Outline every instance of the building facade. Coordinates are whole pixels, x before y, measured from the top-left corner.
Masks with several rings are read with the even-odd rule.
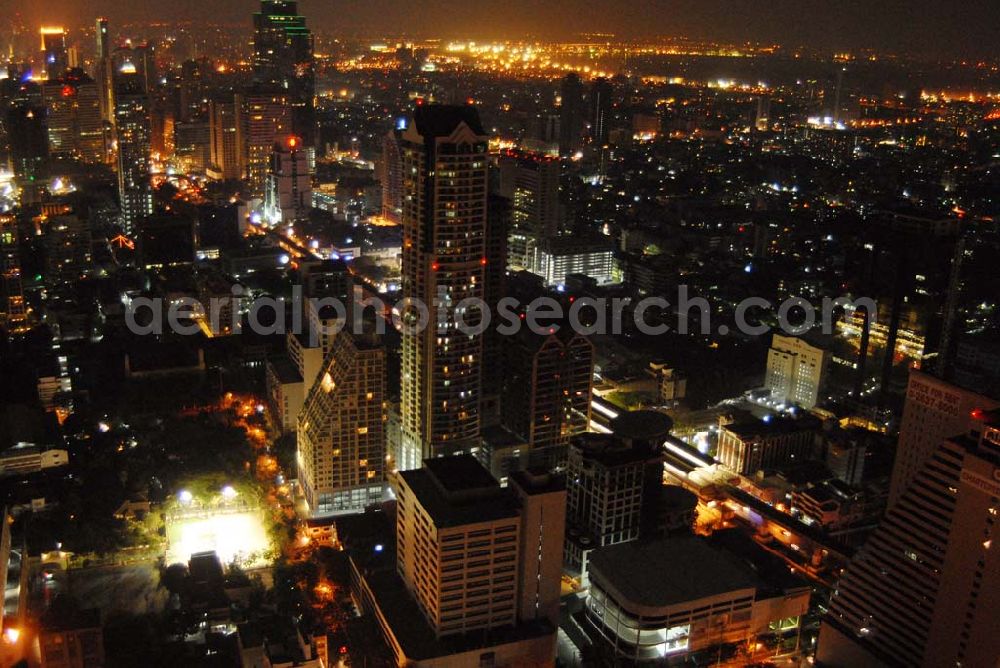
[[[332,346],[318,380],[309,391],[298,419],[298,454],[299,478],[311,515],[318,516],[360,511],[383,500],[386,480],[386,357],[384,348],[376,335],[353,334],[344,328],[333,339]]]
[[[402,354],[402,394],[403,444],[399,469],[415,468],[427,456],[465,451],[477,446],[480,429],[480,402],[483,335],[458,332],[456,315],[472,326],[482,317],[463,305],[463,299],[483,299],[486,263],[488,141],[474,107],[435,105],[416,106],[413,121],[402,135],[403,167],[403,246],[402,293],[409,306],[400,316],[403,327]],[[418,303],[437,312],[435,319],[422,324]]]
[[[768,355],[765,385],[774,400],[785,403],[793,403],[807,409],[811,409],[820,401],[829,355],[821,349],[810,345],[802,339],[774,334]]]
[[[851,562],[837,585],[820,633],[817,662],[830,667],[907,666],[993,666],[1000,655],[1000,639],[995,632],[995,612],[1000,604],[1000,558],[993,546],[1000,501],[1000,413],[980,410],[961,433],[944,438],[926,456],[878,527]]]
[[[137,230],[139,221],[153,212],[153,195],[149,177],[150,135],[149,100],[143,79],[133,68],[116,73],[115,96],[115,118],[117,135],[118,169],[118,184],[121,212],[121,225],[127,236]]]

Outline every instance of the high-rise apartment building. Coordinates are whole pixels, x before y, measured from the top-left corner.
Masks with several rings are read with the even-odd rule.
[[[588,338],[565,326],[553,333],[541,336],[524,327],[516,336],[504,337],[502,424],[525,441],[532,450],[550,449],[554,458],[553,464],[563,462],[571,437],[589,430],[594,362],[594,348]]]
[[[318,378],[309,391],[298,420],[298,455],[299,479],[311,514],[317,516],[359,511],[383,499],[386,477],[385,401],[386,369],[385,349],[376,335],[353,334],[345,327],[333,337],[332,347]]]
[[[921,666],[994,666],[1000,653],[1000,637],[995,633],[996,611],[1000,605],[1000,557],[993,544],[1000,507],[1000,413],[976,409],[962,432],[942,439],[925,457],[879,526],[851,562],[839,582],[830,603],[830,611],[820,633],[817,662],[830,667]]]
[[[308,166],[308,156],[300,138],[296,136],[291,136],[274,144],[265,188],[264,217],[268,224],[275,226],[291,226],[297,221],[306,219],[312,207],[312,184]]]
[[[150,142],[149,98],[142,78],[132,67],[115,74],[115,115],[117,134],[118,166],[118,181],[121,212],[121,225],[127,235],[137,230],[139,220],[153,212],[153,196],[149,176]]]
[[[540,154],[516,151],[507,151],[499,156],[499,194],[511,201],[511,226],[508,244],[508,260],[512,267],[523,269],[530,268],[535,249],[540,243],[557,235],[561,226],[561,211],[559,197],[560,164],[558,158]]]
[[[765,387],[776,401],[796,404],[806,409],[811,409],[819,402],[826,374],[826,368],[829,357],[827,352],[810,344],[799,338],[774,334],[768,354]]]
[[[307,147],[313,147],[316,133],[314,113],[315,71],[312,34],[306,25],[305,17],[298,14],[298,3],[293,0],[262,0],[260,11],[253,15],[254,31],[254,41],[252,62],[255,84],[275,88],[287,92],[292,114],[292,131],[302,139]]]
[[[890,507],[900,499],[926,460],[937,448],[943,439],[967,432],[976,410],[985,411],[1000,407],[1000,401],[945,381],[919,370],[911,370],[900,429],[890,486],[888,503]]]
[[[402,159],[400,141],[401,129],[394,129],[385,136],[382,143],[381,176],[382,199],[381,214],[386,219],[396,223],[401,222],[403,197]]]
[[[24,301],[16,217],[8,214],[0,214],[0,326],[9,332],[19,331],[27,325],[27,309]]]
[[[486,262],[488,139],[472,106],[417,105],[413,120],[402,136],[403,178],[403,296],[411,306],[402,312],[402,398],[403,438],[400,469],[415,468],[426,457],[465,451],[479,444],[482,335],[459,332],[455,316],[474,327],[482,316],[464,300],[483,299]],[[420,310],[413,304],[421,303],[437,314],[421,326]]]

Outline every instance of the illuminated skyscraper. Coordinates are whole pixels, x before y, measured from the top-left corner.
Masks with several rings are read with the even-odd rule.
[[[47,80],[60,77],[69,67],[69,57],[65,42],[65,30],[61,27],[42,27],[40,31],[42,59]]]
[[[928,454],[895,504],[891,506],[879,527],[852,560],[837,585],[819,636],[817,664],[838,668],[869,668],[888,666],[993,666],[1000,655],[1000,637],[996,633],[996,611],[1000,605],[1000,553],[992,548],[1000,507],[1000,414],[974,408],[966,431],[942,439]]]
[[[291,133],[291,109],[289,105],[288,94],[284,92],[253,89],[237,96],[238,110],[241,116],[237,127],[240,133],[240,146],[245,158],[245,176],[250,194],[255,197],[263,197],[274,143]]]
[[[270,168],[267,177],[264,206],[264,217],[269,224],[275,226],[280,225],[289,226],[300,220],[307,218],[312,205],[312,188],[306,151],[300,138],[292,136],[273,145]]]
[[[153,198],[149,175],[150,141],[149,101],[142,77],[131,67],[116,74],[115,99],[115,114],[117,133],[119,197],[121,210],[121,224],[126,234],[131,234],[137,229],[139,220],[153,212]]]
[[[385,351],[377,336],[351,333],[345,327],[333,337],[332,347],[317,379],[304,379],[311,387],[298,420],[298,465],[299,477],[310,513],[317,516],[360,511],[383,500],[386,476],[385,403],[386,368]]]
[[[316,132],[314,113],[315,75],[312,34],[306,25],[305,17],[298,14],[297,2],[293,0],[262,0],[260,11],[254,14],[254,39],[253,66],[255,83],[266,86],[275,86],[288,94],[292,112],[292,131],[302,138],[308,148],[313,146]]]
[[[413,121],[402,134],[403,194],[403,297],[416,301],[439,313],[421,328],[418,308],[403,310],[402,393],[403,442],[399,469],[417,468],[423,458],[464,451],[479,444],[482,335],[459,332],[454,317],[459,313],[467,324],[474,327],[481,317],[462,300],[483,299],[486,255],[488,141],[475,108],[468,106],[429,105],[416,107]]]
[[[211,175],[222,180],[237,180],[243,176],[243,152],[240,140],[238,107],[238,103],[231,100],[222,100],[216,99],[210,101],[209,110],[211,141]]]
[[[98,60],[104,60],[110,58],[111,54],[111,49],[109,27],[109,22],[107,18],[101,17],[96,20],[95,30],[96,50],[96,56]]]
[[[27,325],[27,311],[23,296],[16,218],[12,215],[0,214],[0,326],[8,331],[19,331]]]
[[[93,163],[102,162],[106,156],[104,126],[102,121],[100,95],[97,83],[79,69],[67,71],[63,77],[46,81],[41,87],[47,111],[47,125],[50,154],[75,157],[84,162]]]
[[[557,235],[560,228],[561,218],[559,196],[560,165],[558,158],[535,153],[511,151],[502,154],[499,159],[500,188],[498,193],[511,201],[511,225],[508,242],[508,260],[511,266],[522,269],[531,268],[535,250],[540,243]]]

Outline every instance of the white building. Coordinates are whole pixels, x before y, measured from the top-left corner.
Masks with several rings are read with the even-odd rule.
[[[830,355],[825,351],[810,345],[801,339],[774,334],[768,356],[765,386],[774,400],[786,403],[793,403],[808,409],[813,408],[819,401],[825,377],[826,366]]]
[[[271,158],[271,164],[266,179],[264,213],[265,221],[272,226],[291,226],[295,221],[307,218],[312,206],[312,186],[307,152],[303,149],[300,138],[291,135],[283,142],[275,143]]]
[[[579,274],[592,278],[600,285],[613,284],[616,265],[612,245],[601,240],[582,240],[567,236],[559,236],[545,241],[534,248],[534,254],[531,262],[530,271],[542,277],[548,286],[565,285],[568,275]]]
[[[616,657],[626,662],[661,661],[727,643],[746,642],[761,634],[790,632],[798,629],[800,617],[808,611],[811,588],[807,582],[788,578],[764,578],[765,569],[757,570],[750,564],[769,557],[753,551],[755,547],[749,538],[737,553],[722,549],[700,537],[686,536],[646,542],[632,542],[599,549],[592,554],[590,565],[590,586],[585,608],[588,631],[596,639],[610,647]],[[743,538],[730,534],[727,539]]]

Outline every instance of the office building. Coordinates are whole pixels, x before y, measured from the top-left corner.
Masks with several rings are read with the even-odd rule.
[[[695,536],[678,536],[651,541],[633,542],[596,549],[590,559],[590,586],[585,603],[586,631],[594,638],[607,665],[666,665],[667,661],[683,662],[685,655],[729,643],[753,644],[759,636],[797,632],[802,615],[808,613],[811,590],[809,583],[790,575],[783,562],[733,530],[726,530],[709,539]]]
[[[39,228],[42,233],[42,241],[45,252],[45,278],[47,283],[54,286],[62,282],[79,280],[90,273],[92,265],[92,236],[89,219],[85,216],[68,210],[64,213],[39,218]]]
[[[174,156],[184,167],[189,172],[205,174],[211,166],[212,162],[211,154],[212,146],[211,123],[206,119],[197,118],[186,121],[177,121],[174,126]]]
[[[238,101],[214,99],[209,102],[210,147],[211,163],[208,173],[211,177],[220,180],[237,180],[242,178],[245,162],[239,129]]]
[[[337,534],[349,557],[353,598],[361,611],[374,617],[386,642],[393,666],[418,668],[446,668],[450,666],[553,666],[555,657],[561,574],[558,556],[563,536],[565,488],[563,479],[544,472],[519,472],[512,477],[510,487],[503,488],[469,455],[460,455],[426,460],[424,468],[401,472],[393,481],[398,497],[393,525],[391,513],[377,512],[337,518]]]
[[[416,107],[413,120],[402,134],[403,166],[403,249],[402,290],[404,299],[416,300],[429,307],[441,301],[444,324],[439,317],[419,328],[419,309],[409,307],[403,315],[402,370],[403,460],[397,463],[400,469],[415,468],[424,457],[465,451],[479,444],[482,336],[458,332],[456,314],[472,326],[479,322],[477,314],[459,304],[468,299],[483,299],[486,263],[488,141],[475,108],[466,106],[424,105]]]
[[[994,666],[1000,653],[1000,640],[995,631],[997,610],[1000,605],[1000,558],[993,544],[1000,505],[1000,485],[997,472],[1000,461],[1000,414],[978,408],[960,432],[941,439],[924,457],[876,530],[851,561],[835,589],[819,637],[817,665],[858,668],[881,666]]]
[[[423,468],[401,472],[395,480],[397,500],[397,566],[399,574],[437,638],[492,629],[501,629],[536,620],[555,621],[558,617],[559,554],[563,527],[565,490],[560,479],[541,473],[516,473],[509,488],[501,488],[494,478],[468,454],[425,460]]]
[[[361,511],[367,506],[381,502],[385,493],[386,467],[385,405],[386,399],[386,354],[382,344],[376,335],[352,334],[347,327],[334,336],[332,347],[317,380],[309,391],[298,419],[298,466],[299,480],[311,515],[318,516]]]
[[[817,432],[820,424],[817,419],[807,416],[796,420],[771,416],[763,420],[749,418],[727,423],[724,418],[720,418],[717,458],[722,465],[739,474],[750,476],[761,470],[771,469],[814,458],[818,453]]]
[[[583,90],[583,84],[578,74],[571,72],[563,78],[560,89],[559,130],[559,150],[562,155],[570,155],[576,152],[582,145],[584,115]]]
[[[501,422],[505,427],[525,441],[531,450],[551,452],[553,466],[565,460],[567,447],[571,438],[589,430],[594,362],[594,346],[585,336],[574,333],[570,327],[564,326],[554,333],[540,336],[523,327],[515,336],[504,337],[503,396],[501,403]]]
[[[46,26],[40,28],[42,65],[46,79],[53,79],[61,77],[70,67],[69,54],[65,41],[65,28]]]
[[[308,158],[300,137],[291,136],[274,143],[266,182],[264,206],[264,218],[269,225],[291,227],[295,222],[307,219],[312,206],[312,184],[308,166]]]
[[[888,504],[890,508],[903,494],[930,454],[935,451],[943,439],[967,432],[976,410],[985,411],[1000,407],[1000,401],[950,383],[918,370],[911,370],[910,374],[893,467]]]
[[[47,126],[50,155],[75,158],[88,163],[104,162],[107,152],[105,142],[105,130],[101,115],[100,91],[96,82],[79,70],[69,70],[62,77],[50,79],[42,84],[41,89],[47,113]]]
[[[12,215],[0,213],[0,327],[9,332],[18,332],[26,328],[28,324],[27,307],[24,300],[17,226],[17,219]]]
[[[564,550],[565,565],[570,572],[579,575],[582,583],[586,584],[589,554],[595,548],[631,541],[643,537],[650,538],[663,534],[663,443],[670,435],[672,420],[664,414],[650,411],[637,411],[624,414],[612,421],[610,434],[583,433],[570,441],[566,466],[567,476],[567,538]]]
[[[565,285],[568,275],[581,274],[592,279],[599,285],[606,285],[615,282],[616,264],[612,245],[608,240],[599,238],[591,239],[583,237],[566,235],[544,240],[535,247],[530,265],[528,270],[542,277],[547,286]]]
[[[252,89],[237,96],[238,111],[241,115],[237,127],[240,134],[239,145],[245,159],[244,169],[248,190],[252,197],[263,198],[274,144],[291,134],[291,111],[287,92],[257,88]]]
[[[42,106],[27,104],[14,104],[7,109],[6,116],[7,139],[9,144],[10,157],[15,177],[21,186],[24,188],[37,183],[39,187],[48,174],[49,144],[46,121],[46,109]]]
[[[499,156],[499,194],[511,201],[511,222],[508,245],[508,261],[512,267],[519,269],[530,268],[536,247],[543,241],[555,237],[561,230],[561,210],[559,196],[560,163],[557,157],[519,151],[506,151]]]
[[[112,59],[112,48],[109,22],[107,18],[97,18],[95,25],[95,64],[93,72],[93,78],[97,84],[100,101],[101,118],[110,127],[114,120],[114,98],[113,79],[114,67]]]
[[[278,89],[287,93],[291,114],[291,132],[302,139],[306,148],[312,150],[316,134],[314,106],[315,86],[315,70],[312,35],[306,24],[306,19],[298,14],[298,3],[293,0],[262,0],[260,11],[253,15],[254,37],[252,62],[254,81],[259,86]]]
[[[139,221],[153,212],[153,195],[149,177],[150,139],[149,98],[142,77],[132,68],[127,68],[115,74],[115,115],[117,135],[118,163],[118,181],[121,212],[121,225],[126,235],[132,234],[137,228]]]
[[[802,339],[774,334],[771,347],[768,354],[765,387],[771,394],[772,399],[778,402],[797,405],[810,410],[819,402],[824,385],[829,354],[825,351],[809,344]]]

